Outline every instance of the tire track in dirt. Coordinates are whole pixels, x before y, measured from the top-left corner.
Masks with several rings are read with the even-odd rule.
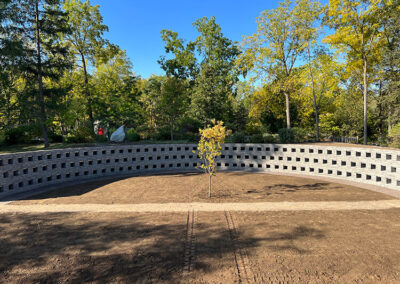
[[[238,283],[258,283],[257,278],[252,269],[249,261],[247,251],[242,247],[240,243],[240,239],[239,230],[237,224],[230,211],[224,211],[230,238],[232,244],[234,257],[238,278]]]
[[[196,238],[195,229],[197,221],[197,214],[194,210],[190,211],[189,209],[187,217],[187,224],[186,235],[184,251],[184,262],[183,273],[187,275],[188,274],[193,270],[193,266],[196,252]]]

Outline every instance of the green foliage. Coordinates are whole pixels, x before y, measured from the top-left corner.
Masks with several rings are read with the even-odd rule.
[[[392,127],[389,133],[389,136],[392,140],[392,146],[400,148],[400,123]]]
[[[251,135],[250,139],[250,143],[263,143],[264,141],[263,135],[261,134],[255,134]]]
[[[40,126],[35,124],[30,124],[32,125],[23,125],[18,127],[7,129],[4,132],[4,142],[6,145],[23,144],[28,144],[33,142],[32,140],[41,136],[41,130]]]
[[[278,143],[279,141],[279,135],[277,134],[273,134],[265,133],[267,134],[263,134],[263,142],[266,143]]]
[[[92,143],[96,141],[95,139],[96,137],[90,122],[80,123],[76,128],[74,128],[70,135],[68,135],[66,139],[67,143]]]
[[[130,142],[135,142],[140,140],[140,135],[132,128],[130,128],[126,133],[126,140]]]
[[[246,141],[246,137],[245,133],[241,132],[238,132],[234,133],[234,134],[230,136],[230,141],[234,143],[245,143]]]
[[[101,135],[95,134],[95,141],[99,143],[107,143],[109,141],[107,136],[105,135]]]
[[[301,143],[307,141],[308,135],[309,135],[307,130],[302,128],[297,127],[293,127],[292,130],[294,133],[294,142],[299,143]]]
[[[280,142],[283,143],[294,143],[295,141],[295,134],[292,128],[283,128],[278,130],[279,138]]]

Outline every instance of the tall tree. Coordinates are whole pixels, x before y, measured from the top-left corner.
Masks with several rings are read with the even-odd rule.
[[[296,81],[296,75],[294,71],[295,64],[307,46],[309,38],[309,27],[303,24],[303,18],[311,18],[315,13],[314,9],[309,9],[309,0],[299,0],[293,1],[287,0],[280,3],[278,8],[270,10],[263,11],[257,19],[257,32],[250,36],[244,39],[243,46],[244,51],[238,60],[238,64],[244,69],[253,73],[255,79],[271,82],[275,82],[277,93],[281,92],[285,95],[286,113],[286,124],[287,128],[291,128],[290,111],[290,93]]]
[[[67,35],[65,39],[71,46],[76,55],[76,58],[82,65],[84,76],[84,90],[87,101],[87,113],[92,124],[94,123],[93,106],[93,101],[89,86],[88,63],[94,63],[96,58],[100,56],[103,49],[107,42],[103,37],[104,32],[108,31],[108,27],[102,23],[103,19],[100,13],[98,5],[92,6],[89,0],[82,1],[80,0],[65,0],[63,7],[68,14],[68,22],[72,30],[71,34]]]
[[[6,8],[12,9],[13,13],[9,13],[6,19],[6,29],[11,35],[10,39],[15,41],[23,51],[26,65],[20,67],[25,69],[26,74],[30,74],[33,77],[27,77],[24,79],[35,79],[37,86],[37,94],[36,98],[38,103],[43,136],[45,147],[49,147],[45,98],[46,89],[43,82],[45,78],[59,78],[64,70],[69,67],[68,52],[67,48],[60,42],[59,34],[68,34],[69,30],[66,20],[66,14],[61,8],[60,0],[12,0],[7,2]]]
[[[231,97],[234,92],[234,85],[239,79],[239,73],[235,66],[235,61],[240,52],[236,43],[225,37],[221,31],[221,27],[217,24],[214,17],[209,18],[205,17],[195,21],[194,26],[200,34],[195,41],[196,48],[202,60],[200,64],[200,72],[196,78],[195,84],[191,100],[191,113],[205,125],[213,119],[222,120],[227,120],[227,114],[231,111]]]
[[[330,27],[335,29],[334,33],[326,37],[325,41],[346,54],[348,65],[352,65],[351,68],[358,69],[362,75],[363,93],[363,116],[364,135],[363,143],[367,144],[368,131],[367,128],[367,101],[369,85],[368,74],[372,69],[376,59],[379,45],[380,24],[379,19],[379,7],[382,2],[381,0],[362,0],[358,1],[348,0],[330,0],[326,16],[326,22]]]

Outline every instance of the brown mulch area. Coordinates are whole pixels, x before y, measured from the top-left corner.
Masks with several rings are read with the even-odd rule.
[[[270,202],[293,201],[362,201],[394,199],[391,196],[348,185],[314,179],[280,175],[231,172],[220,172],[213,179],[213,190],[211,199],[207,198],[208,184],[208,177],[204,174],[180,174],[141,176],[126,178],[97,181],[61,188],[31,197],[27,199],[13,202],[12,204],[116,204],[159,203],[190,202]]]
[[[0,283],[177,283],[244,283],[248,281],[252,283],[400,283],[400,209],[381,210],[274,212],[253,213],[245,212],[197,212],[196,216],[190,219],[190,238],[187,238],[188,214],[156,213],[90,213],[20,214],[0,215]],[[183,273],[190,260],[190,272]]]

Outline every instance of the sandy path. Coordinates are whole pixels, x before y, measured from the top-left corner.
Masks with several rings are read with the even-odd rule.
[[[208,212],[223,211],[299,211],[322,210],[377,210],[395,208],[400,208],[400,200],[380,200],[378,201],[358,201],[354,202],[338,201],[316,202],[270,202],[248,203],[164,203],[160,204],[156,203],[138,204],[46,204],[22,205],[0,204],[0,213],[36,213],[59,212],[186,212],[189,210]]]

